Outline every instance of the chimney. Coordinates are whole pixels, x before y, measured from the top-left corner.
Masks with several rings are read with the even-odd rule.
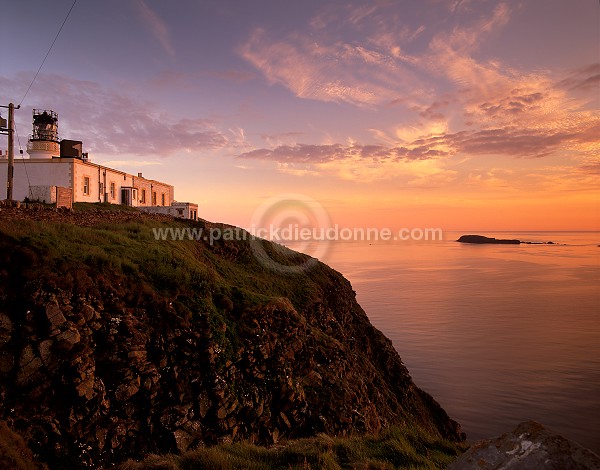
[[[142,172],[139,172],[138,175],[138,177],[142,178],[143,176],[142,177]]]

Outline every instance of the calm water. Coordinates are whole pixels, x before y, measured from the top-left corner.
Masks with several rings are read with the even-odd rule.
[[[377,243],[359,242],[336,242],[324,261],[345,275],[352,283],[359,301],[374,325],[392,340],[416,383],[436,398],[453,418],[460,422],[470,441],[495,436],[512,429],[521,421],[533,419],[600,453],[600,246],[600,233],[496,233],[488,236],[535,241],[554,241],[566,245],[467,245],[454,242],[460,233],[445,233],[446,241]]]

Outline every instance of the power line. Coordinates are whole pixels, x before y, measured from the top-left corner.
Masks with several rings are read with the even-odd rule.
[[[16,137],[17,135],[18,145],[20,150],[22,153],[22,147],[20,141],[19,134],[18,134],[16,121],[16,119],[14,123],[13,123],[15,131]]]
[[[74,1],[65,18],[54,39],[43,60],[37,71],[28,88],[20,102],[19,105],[20,106],[29,92],[33,84],[37,78],[44,64],[50,53],[62,30],[70,14],[78,0],[74,0]]]

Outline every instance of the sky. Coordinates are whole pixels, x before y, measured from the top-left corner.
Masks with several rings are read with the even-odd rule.
[[[22,104],[16,115],[20,145],[24,148],[31,129],[31,108],[52,109],[59,114],[59,137],[81,141],[92,161],[175,185],[176,200],[197,202],[201,218],[248,227],[266,204],[296,197],[317,202],[333,223],[348,227],[437,227],[447,230],[600,230],[600,6],[598,0],[382,0],[378,1],[196,0],[78,0],[31,89],[27,90],[74,0],[12,0],[3,3],[0,30],[0,103]]]

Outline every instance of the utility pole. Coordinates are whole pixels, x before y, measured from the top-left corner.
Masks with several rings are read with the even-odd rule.
[[[13,187],[14,165],[14,134],[15,130],[14,121],[14,110],[20,108],[20,105],[15,108],[14,103],[9,103],[9,106],[0,106],[4,108],[8,108],[8,125],[6,129],[2,129],[3,133],[8,133],[8,157],[7,180],[7,200],[12,202],[13,196]]]

